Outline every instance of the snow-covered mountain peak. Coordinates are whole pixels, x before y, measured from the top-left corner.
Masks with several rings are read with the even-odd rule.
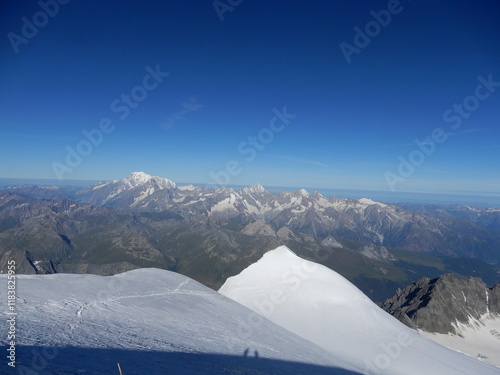
[[[188,191],[192,191],[196,189],[194,185],[190,184],[189,185],[179,186],[178,188],[181,190]]]
[[[265,254],[260,260],[246,268],[239,274],[228,279],[219,292],[264,316],[275,323],[304,338],[318,345],[336,357],[345,359],[354,367],[369,375],[395,375],[438,374],[443,375],[496,374],[500,373],[499,369],[457,352],[450,350],[423,337],[418,333],[402,324],[381,309],[371,301],[356,287],[336,272],[316,263],[300,258],[284,245]]]
[[[263,186],[258,183],[249,187],[246,187],[240,190],[244,193],[250,194],[255,193],[253,194],[259,193],[263,193],[268,191],[263,187]]]
[[[346,279],[334,271],[324,266],[302,258],[298,256],[286,246],[279,246],[279,247],[266,253],[262,258],[242,271],[239,275],[229,278],[219,291],[230,298],[238,294],[242,285],[250,285],[254,284],[261,285],[283,285],[283,289],[292,294],[297,287],[295,281],[300,281],[302,290],[310,290],[302,297],[306,300],[316,300],[319,291],[325,295],[328,302],[342,300],[346,301],[361,300],[371,302],[361,291]],[[294,270],[291,275],[288,275],[289,270]],[[283,283],[283,279],[287,279],[287,281]],[[307,283],[301,283],[307,279]]]
[[[373,199],[365,198],[362,198],[358,199],[358,202],[364,205],[377,205],[381,207],[385,207],[388,205],[378,202],[371,200]]]
[[[213,194],[232,194],[232,195],[236,194],[236,192],[233,188],[229,187],[222,187],[218,189],[212,191]]]
[[[297,194],[304,197],[309,197],[309,194],[307,190],[305,189],[300,189],[296,191]]]
[[[322,194],[317,191],[314,191],[312,195],[314,197],[312,198],[318,199],[325,198]]]
[[[282,245],[273,250],[271,250],[265,253],[262,259],[272,257],[279,261],[281,259],[279,258],[287,257],[296,258],[300,259],[293,251],[286,246]]]
[[[153,177],[141,171],[139,172],[133,172],[126,178],[130,181],[133,181],[137,183],[137,184],[144,183],[148,181]]]
[[[174,188],[176,187],[176,184],[172,181],[165,178],[154,176],[149,175],[143,172],[132,172],[129,176],[122,181],[129,184],[131,187],[135,187],[147,184],[148,183],[155,182],[158,186],[158,187],[163,189]]]

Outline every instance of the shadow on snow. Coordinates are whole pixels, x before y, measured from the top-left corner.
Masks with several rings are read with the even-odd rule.
[[[360,374],[338,368],[328,367],[274,359],[268,359],[256,356],[253,350],[248,354],[248,349],[239,356],[213,354],[166,352],[138,351],[115,349],[81,348],[71,347],[62,348],[29,346],[17,346],[16,351],[16,369],[7,365],[8,360],[5,356],[0,373],[5,374],[36,375],[80,375],[84,374],[101,375],[119,375],[117,364],[119,362],[124,375],[177,375],[240,374],[307,375],[358,375]]]

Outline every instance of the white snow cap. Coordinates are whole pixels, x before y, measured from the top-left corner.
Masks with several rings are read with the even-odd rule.
[[[263,186],[258,183],[249,187],[244,187],[246,188],[240,189],[245,193],[262,193],[267,191]]]
[[[167,179],[156,176],[152,176],[145,173],[141,171],[142,172],[132,172],[125,180],[129,182],[133,186],[137,186],[145,184],[151,181],[156,181],[161,188],[175,188],[176,184],[172,181]]]
[[[326,267],[299,257],[285,246],[280,246],[264,255],[260,260],[248,267],[239,274],[228,279],[219,292],[253,310],[294,333],[315,343],[336,357],[346,360],[355,368],[366,374],[375,375],[408,375],[437,374],[441,375],[500,374],[500,369],[480,362],[463,354],[451,350],[423,337],[415,331],[407,327],[378,307],[355,286],[336,272]],[[315,255],[319,260],[327,256],[334,257],[336,252]]]
[[[361,203],[361,204],[370,205],[378,205],[382,207],[386,207],[387,205],[384,204],[379,202],[373,201],[372,199],[366,198],[361,198],[357,201]]]
[[[297,193],[302,196],[304,197],[308,197],[309,195],[308,191],[305,189],[300,189],[296,191],[298,192]]]
[[[149,175],[141,171],[142,172],[133,172],[126,178],[132,181],[134,181],[138,183],[144,183],[148,181],[153,177]]]

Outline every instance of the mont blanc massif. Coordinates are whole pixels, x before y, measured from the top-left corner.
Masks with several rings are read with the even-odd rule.
[[[302,189],[292,192],[273,193],[258,185],[240,189],[179,186],[167,179],[134,172],[129,177],[82,188],[41,185],[6,186],[0,189],[0,260],[1,278],[0,298],[3,332],[1,336],[5,357],[15,348],[15,367],[2,364],[1,374],[169,374],[330,374],[409,375],[500,374],[500,209],[465,205],[431,205],[377,202],[368,197],[357,199],[329,197]],[[15,263],[15,303],[7,304],[9,273]]]

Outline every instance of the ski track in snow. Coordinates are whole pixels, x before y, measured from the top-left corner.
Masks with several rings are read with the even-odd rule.
[[[108,308],[113,304],[126,300],[140,299],[159,298],[175,295],[185,295],[194,296],[211,297],[211,293],[192,291],[187,290],[181,291],[179,290],[191,280],[187,279],[182,282],[173,290],[161,292],[138,293],[130,295],[124,295],[97,300],[90,301],[79,306],[76,311],[76,319],[72,322],[69,323],[70,331],[78,331],[79,328],[84,320],[83,314],[87,311],[92,314],[99,305],[102,305],[101,310]],[[152,348],[150,346],[131,343],[131,346],[145,350]],[[95,328],[104,328],[104,325],[89,323],[94,325]],[[176,346],[172,346],[173,349]]]
[[[384,312],[348,281],[330,269],[298,257],[284,246],[265,254],[260,260],[227,281],[218,293],[182,275],[158,269],[140,269],[109,277],[90,275],[19,275],[18,301],[17,308],[22,318],[19,322],[19,345],[74,348],[51,361],[51,374],[78,374],[76,367],[87,369],[82,373],[103,374],[113,373],[101,368],[106,361],[119,361],[127,364],[129,374],[164,374],[168,367],[170,374],[288,374],[293,375],[319,374],[420,375],[424,374],[449,375],[500,375],[500,369],[448,349],[423,337]],[[249,353],[258,353],[259,358],[288,361],[268,364],[259,371],[250,371],[247,366],[254,366],[256,362],[242,364]],[[332,367],[309,369],[284,371],[290,361]],[[145,358],[146,353],[156,366],[152,370],[134,362],[134,358]],[[228,355],[233,356],[229,363],[239,369],[226,372],[222,363]],[[196,371],[186,371],[186,366],[191,366],[194,359],[204,358]],[[76,358],[82,353],[92,353],[92,361]],[[172,363],[173,353],[194,354],[198,356],[177,357]],[[6,288],[0,290],[0,301],[6,301]],[[263,307],[269,312],[259,319],[258,311]],[[400,333],[407,338],[398,342]],[[2,319],[6,318],[5,311],[0,311]],[[210,353],[216,357],[199,357]],[[5,281],[5,275],[0,275],[0,282]],[[236,303],[222,294],[241,302]]]
[[[153,269],[141,269],[109,277],[90,275],[19,275],[18,300],[17,308],[22,319],[17,327],[20,333],[18,343],[21,348],[28,346],[40,352],[41,348],[53,347],[60,348],[60,356],[50,361],[50,371],[39,374],[75,374],[79,373],[110,374],[115,370],[104,371],[103,364],[117,358],[111,365],[115,367],[118,360],[127,364],[125,374],[198,374],[214,374],[225,373],[227,368],[237,368],[226,373],[244,374],[275,374],[278,363],[257,362],[244,358],[244,353],[258,353],[260,359],[280,360],[279,365],[283,374],[350,374],[354,372],[323,367],[299,371],[300,363],[322,366],[350,367],[345,361],[335,358],[317,346],[265,320],[255,329],[250,338],[238,336],[238,324],[247,321],[251,311],[216,292],[184,276],[168,271]],[[132,363],[133,358],[148,356],[154,355],[151,366],[146,370],[143,363]],[[172,357],[174,353],[192,354],[196,356]],[[5,291],[0,289],[0,301],[6,298]],[[5,312],[0,310],[0,319],[6,319]],[[79,358],[84,355],[95,357],[91,360]],[[23,355],[19,354],[19,361],[27,361]],[[257,365],[261,371],[250,370]],[[200,357],[201,354],[213,356],[208,358]],[[299,363],[293,368],[290,361]],[[4,281],[5,276],[0,275],[0,282]],[[0,340],[5,345],[5,338],[1,336]]]

